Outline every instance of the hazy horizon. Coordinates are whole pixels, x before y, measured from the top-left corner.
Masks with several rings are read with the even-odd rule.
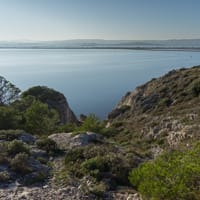
[[[166,1],[158,0],[103,0],[99,1],[95,0],[61,0],[57,1],[53,0],[0,0],[0,41],[48,41],[97,39],[110,40],[161,40],[184,39],[195,39],[200,37],[200,29],[199,24],[200,12],[199,14],[200,1],[196,0],[170,0]]]
[[[49,40],[41,39],[43,40],[29,39],[24,39],[8,40],[0,40],[0,42],[51,42],[68,41],[131,41],[129,42],[133,41],[137,42],[138,41],[172,41],[189,40],[200,40],[200,36],[199,38],[183,38],[175,39],[177,38],[161,39],[142,39],[144,40],[138,39],[108,39],[94,38],[90,38],[86,39],[82,38],[66,39],[56,39]]]

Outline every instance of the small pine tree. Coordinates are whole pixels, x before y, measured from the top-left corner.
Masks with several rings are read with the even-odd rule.
[[[25,122],[26,120],[25,127],[26,131],[27,131],[33,134],[48,134],[53,132],[51,131],[54,131],[59,121],[59,119],[58,115],[56,111],[52,109],[49,109],[47,104],[42,103],[39,101],[35,101],[27,110],[24,115],[25,117]]]

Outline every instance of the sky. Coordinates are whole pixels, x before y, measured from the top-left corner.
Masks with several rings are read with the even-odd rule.
[[[200,38],[200,11],[200,0],[0,0],[0,41],[17,40],[57,40],[80,39],[97,39],[120,40],[148,40],[171,39],[193,39]]]

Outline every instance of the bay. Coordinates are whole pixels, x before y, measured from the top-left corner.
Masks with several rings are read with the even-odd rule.
[[[153,78],[163,75],[172,69],[176,69],[184,67],[188,67],[200,64],[200,52],[184,51],[158,51],[136,50],[86,49],[0,49],[0,75],[4,77],[19,87],[23,91],[33,86],[40,85],[44,85],[62,92],[66,97],[73,111],[78,115],[82,113],[86,114],[93,113],[101,118],[105,118],[125,93],[132,90],[137,86]]]

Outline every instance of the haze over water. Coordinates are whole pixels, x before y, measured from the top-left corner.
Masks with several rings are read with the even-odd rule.
[[[0,74],[13,83],[17,85],[20,89],[25,90],[30,87],[37,85],[45,85],[61,92],[66,96],[69,103],[74,112],[78,115],[82,113],[87,114],[94,113],[101,118],[105,118],[107,114],[108,114],[127,91],[131,91],[137,86],[153,78],[163,75],[170,70],[178,68],[187,67],[200,64],[200,52],[172,51],[148,51],[142,50],[138,51],[134,50],[97,50],[59,49],[0,49]]]

